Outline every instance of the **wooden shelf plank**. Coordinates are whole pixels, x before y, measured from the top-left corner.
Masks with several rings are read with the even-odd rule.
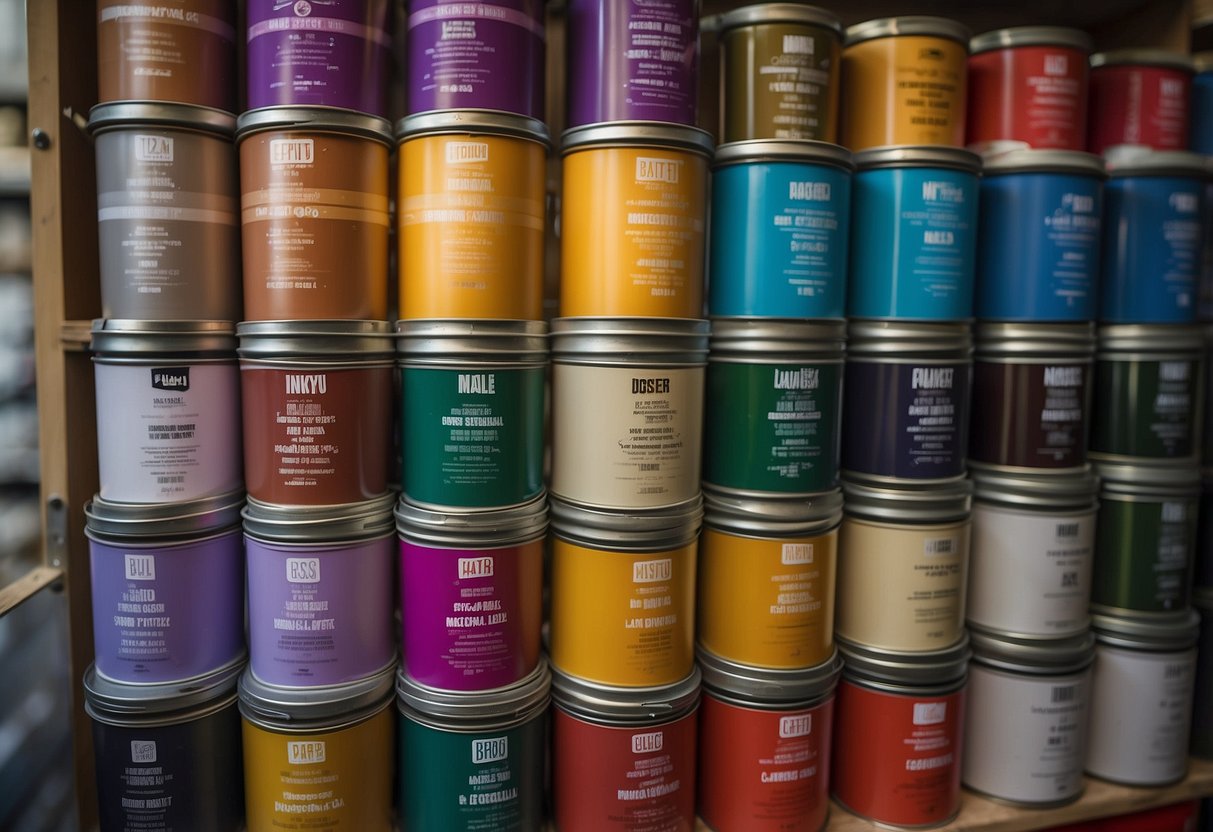
[[[40,566],[32,569],[20,578],[7,585],[0,588],[0,616],[4,615],[17,607],[33,596],[61,578],[63,573],[61,569],[52,567]]]

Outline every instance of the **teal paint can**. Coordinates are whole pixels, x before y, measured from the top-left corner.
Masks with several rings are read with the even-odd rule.
[[[401,671],[397,678],[400,742],[400,818],[403,831],[444,830],[448,832],[526,832],[542,829],[544,772],[547,746],[546,723],[551,677],[546,661],[542,661],[531,674],[513,685],[473,693],[441,691],[421,685]]]
[[[544,381],[547,356],[546,324],[535,321],[507,320],[402,320],[397,324],[401,395],[402,490],[411,503],[428,507],[492,508],[523,504],[543,491]]]
[[[746,496],[791,496],[826,491],[838,485],[841,397],[846,327],[842,321],[815,323],[774,319],[715,319],[709,349],[703,466],[704,485],[718,493]]]

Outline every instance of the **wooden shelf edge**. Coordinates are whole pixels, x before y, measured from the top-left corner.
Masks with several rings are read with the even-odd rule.
[[[0,618],[63,577],[63,570],[52,567],[40,566],[32,569],[23,576],[4,587],[0,587]]]

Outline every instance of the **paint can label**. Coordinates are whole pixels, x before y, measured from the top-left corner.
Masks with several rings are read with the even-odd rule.
[[[1019,141],[1036,148],[1083,151],[1086,143],[1088,76],[1088,58],[1084,51],[1055,45],[1043,46],[1024,45],[1012,48],[992,49],[970,57],[968,63],[968,126],[966,140],[970,146],[999,141]]]
[[[1200,379],[1200,361],[1195,359],[1153,361],[1100,359],[1096,362],[1090,451],[1103,455],[1176,459],[1192,458],[1199,452],[1194,439],[1196,429],[1196,405]]]
[[[1091,601],[1093,605],[1144,612],[1175,612],[1185,610],[1190,602],[1190,582],[1193,566],[1198,501],[1194,498],[1150,499],[1118,499],[1106,493],[1101,496],[1096,541],[1096,551]]]
[[[974,364],[970,458],[976,461],[1013,467],[1050,469],[1079,467],[1085,463],[1090,395],[1089,381],[1090,363],[1017,363],[979,360]]]
[[[1088,145],[1090,152],[1099,154],[1112,147],[1123,144],[1142,145],[1158,150],[1186,150],[1188,137],[1191,72],[1175,68],[1139,65],[1106,65],[1090,71],[1090,115]]]

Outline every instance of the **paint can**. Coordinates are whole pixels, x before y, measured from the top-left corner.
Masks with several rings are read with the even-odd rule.
[[[853,646],[879,651],[927,652],[947,649],[963,638],[970,537],[970,510],[972,486],[968,480],[960,479],[946,484],[897,489],[844,482],[844,516],[840,530],[837,585],[836,638]]]
[[[149,321],[100,319],[93,322],[91,346],[95,373],[100,498],[115,503],[180,503],[237,492],[243,487],[241,468],[240,397],[238,372],[234,353],[236,341],[229,321]]]
[[[1190,125],[1187,149],[1205,155],[1213,155],[1213,54],[1205,52],[1192,56],[1196,73],[1192,81],[1190,104]]]
[[[940,17],[909,16],[874,19],[847,28],[842,56],[842,113],[841,144],[855,151],[893,145],[941,145],[959,148],[964,146],[967,65],[970,31],[958,22]]]
[[[300,688],[329,687],[364,679],[395,663],[393,567],[395,543],[392,518],[393,493],[374,500],[340,506],[282,507],[251,501],[243,513],[248,575],[248,631],[250,646],[250,672],[261,682],[274,686]]]
[[[545,12],[543,0],[484,0],[474,3],[451,3],[446,0],[408,0],[407,5],[407,65],[405,93],[409,115],[432,110],[471,109],[497,110],[542,119],[544,115],[544,71]]]
[[[239,695],[242,728],[248,832],[269,832],[293,825],[344,832],[388,832],[395,829],[392,794],[395,727],[392,707],[395,667],[394,663],[372,677],[346,685],[307,689],[278,688],[261,683],[250,672],[240,676]]]
[[[661,510],[623,511],[594,510],[575,506],[551,497],[550,657],[554,670],[592,683],[627,688],[643,688],[674,684],[692,671],[694,640],[697,541],[702,515],[702,501],[698,496],[682,505]]]
[[[202,678],[182,683],[147,685],[125,685],[100,677],[90,665],[84,676],[85,711],[91,719],[99,819],[101,830],[206,828],[218,832],[240,832],[244,827],[240,723],[236,705],[236,684],[243,665],[235,664]]]
[[[1103,247],[1100,294],[1100,320],[1107,323],[1148,323],[1175,324],[1193,323],[1196,319],[1197,295],[1202,260],[1205,193],[1211,170],[1202,155],[1185,152],[1135,154],[1109,164],[1109,179],[1105,186]]]
[[[552,699],[551,798],[555,828],[560,832],[594,829],[603,832],[624,832],[637,829],[688,830],[694,828],[697,727],[701,674],[695,666],[685,678],[669,685],[630,689],[606,687],[553,670]]]
[[[1021,26],[982,33],[970,40],[970,57],[968,61],[968,120],[966,140],[970,148],[994,148],[1010,141],[1018,146],[1082,152],[1086,146],[1088,79],[1088,58],[1093,48],[1093,39],[1082,30],[1051,26]]]
[[[381,321],[269,321],[242,323],[237,327],[243,400],[246,485],[250,498],[267,504],[316,506],[360,502],[378,497],[387,491],[394,348],[388,323]]]
[[[1187,752],[1192,708],[1199,615],[1191,611],[1177,619],[1128,619],[1095,614],[1092,626],[1097,639],[1090,713],[1090,730],[1086,769],[1088,775],[1131,786],[1161,786],[1184,779],[1188,766]]]
[[[621,122],[575,128],[563,134],[563,193],[561,215],[560,315],[568,317],[615,316],[698,318],[703,314],[704,259],[708,168],[713,149],[711,134],[693,127],[639,122]]]
[[[1200,469],[1187,466],[1158,466],[1104,463],[1096,465],[1101,487],[1091,599],[1092,610],[1104,614],[1130,617],[1163,613],[1181,615],[1189,606],[1200,490]]]
[[[546,158],[550,143],[546,127],[539,120],[491,111],[458,111],[420,114],[397,123],[399,208],[397,218],[400,311],[403,318],[507,318],[537,320],[542,318],[546,208]]]
[[[398,675],[400,811],[402,828],[415,830],[540,830],[544,820],[544,773],[547,751],[546,723],[551,676],[545,661],[540,663],[525,677],[510,685],[474,693],[444,693],[421,684],[400,671]]]
[[[834,691],[843,665],[834,650],[822,664],[802,670],[759,669],[729,662],[700,649],[697,656],[703,675],[703,691],[699,714],[699,750],[698,811],[703,821],[716,832],[816,832],[824,828],[829,810],[829,778]]]
[[[843,318],[845,311],[852,166],[850,153],[837,145],[804,141],[753,140],[719,146],[713,165],[711,225],[728,232],[710,235],[709,313],[714,317]]]
[[[976,328],[976,347],[973,373],[972,424],[969,458],[972,463],[1030,475],[1079,471],[1085,465],[1090,417],[1092,367],[1095,348],[1094,327],[1089,324],[980,323]]]
[[[661,122],[695,126],[697,122],[699,58],[698,44],[700,0],[571,0],[566,9],[568,94],[567,99],[567,123],[569,127],[608,122],[631,121]]]
[[[1189,99],[1194,68],[1190,57],[1181,53],[1157,49],[1124,49],[1092,55],[1090,59],[1089,94],[1088,151],[1101,154],[1120,145],[1138,145],[1160,150],[1184,150],[1187,146],[1189,122]]]
[[[857,318],[951,321],[966,320],[972,316],[978,215],[980,158],[967,151],[945,147],[881,147],[855,154],[856,173],[852,185],[853,225],[866,233],[852,235],[848,289],[848,316]]]
[[[551,493],[566,501],[592,506],[622,509],[647,509],[680,505],[697,498],[700,490],[700,460],[709,323],[705,320],[600,318],[566,319],[552,321],[552,452]]]
[[[237,121],[237,139],[240,162],[245,318],[250,321],[301,319],[387,319],[388,203],[391,132],[389,123],[381,118],[327,108],[281,107],[245,112]]]
[[[969,438],[972,343],[968,324],[928,324],[870,321],[851,321],[843,393],[847,427],[843,430],[841,460],[845,477],[881,482],[949,480],[963,475]]]
[[[379,115],[385,114],[387,74],[391,63],[390,18],[392,3],[387,0],[327,0],[323,2],[285,2],[270,0],[252,0],[247,11],[246,49],[248,109],[282,106],[339,108]]]
[[[1032,322],[1086,322],[1096,318],[1096,294],[1099,278],[1104,162],[1100,157],[1080,152],[1049,150],[1016,150],[986,158],[980,188],[975,312],[978,318]]]
[[[547,356],[546,325],[538,321],[502,320],[418,320],[397,322],[397,350],[401,379],[402,490],[410,503],[432,507],[487,508],[525,504],[543,492],[544,416],[544,387]]]
[[[1077,800],[1084,790],[1083,773],[1087,744],[1087,725],[1095,638],[1087,631],[1067,639],[1043,641],[1017,639],[1003,633],[971,632],[972,657],[969,668],[962,778],[965,787],[994,800],[1031,808],[1057,807]]]
[[[1093,460],[1121,462],[1179,462],[1196,464],[1200,453],[1199,432],[1204,346],[1201,330],[1195,327],[1132,325],[1101,326],[1097,331],[1098,347],[1096,358],[1089,455]]]
[[[94,138],[97,178],[99,261],[103,314],[105,318],[180,320],[240,320],[241,310],[238,176],[233,141],[235,118],[223,111],[170,104],[128,103],[99,105],[90,112],[88,128]]]
[[[1198,593],[1205,591],[1213,595],[1213,468],[1206,467],[1201,469],[1201,484],[1200,501],[1197,514],[1197,530],[1194,557],[1194,570],[1192,582],[1193,589]]]
[[[480,691],[510,686],[531,675],[539,663],[543,612],[543,565],[547,510],[543,495],[523,505],[489,511],[445,512],[428,510],[401,500],[395,510],[399,544],[403,669],[413,681],[428,688],[449,691]]]
[[[97,0],[97,13],[98,102],[131,101],[164,101],[215,108],[229,112],[236,112],[236,4],[230,0],[164,0],[155,4],[140,4],[119,0]]]
[[[1206,589],[1197,589],[1193,595],[1193,605],[1200,616],[1200,627],[1193,701],[1201,704],[1193,709],[1190,748],[1191,755],[1207,760],[1213,759],[1213,709],[1209,708],[1207,703],[1213,702],[1213,593]]]
[[[719,24],[721,111],[721,135],[724,143],[759,139],[806,139],[837,142],[842,29],[840,20],[827,9],[785,2],[741,6],[721,15]]]
[[[704,492],[705,516],[698,563],[697,636],[700,647],[729,662],[782,672],[828,662],[833,650],[838,527],[842,517],[842,493],[836,490],[791,501],[759,500]]]
[[[835,800],[853,814],[882,825],[902,827],[943,826],[959,811],[966,675],[970,653],[967,638],[949,648],[926,653],[906,654],[871,651],[840,643],[845,668],[836,693],[832,790]]]
[[[245,500],[241,492],[185,503],[151,504],[114,503],[97,498],[85,505],[85,533],[89,540],[95,664],[97,676],[127,684],[167,685],[206,676],[244,660],[244,556],[239,527],[239,512]]]
[[[982,469],[973,469],[974,497],[967,607],[968,625],[1019,639],[1065,639],[1085,631],[1089,623],[1088,613],[1096,529],[1098,480],[1088,469],[1075,473],[1032,476]]]

